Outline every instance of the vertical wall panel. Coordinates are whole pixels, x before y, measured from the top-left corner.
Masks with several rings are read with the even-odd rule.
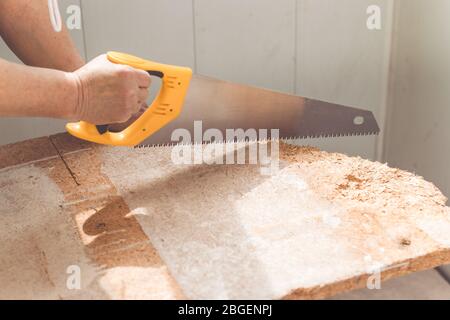
[[[274,89],[286,92],[294,92],[295,59],[295,0],[245,0],[195,0],[196,49],[198,72],[207,75],[218,77],[222,79]]]
[[[450,20],[448,19],[450,10],[450,0],[436,0],[431,3],[418,0],[402,0],[397,3],[398,9],[396,28],[396,40],[393,69],[395,76],[391,85],[392,92],[389,105],[390,113],[386,143],[386,159],[391,165],[416,172],[435,183],[443,191],[446,196],[450,198],[450,128],[449,124],[450,114]]]
[[[64,131],[65,122],[63,121],[50,119],[12,118],[0,118],[0,145],[6,144],[28,139],[52,134]],[[80,53],[84,56],[84,47],[83,34],[82,30],[72,30],[70,33]],[[7,60],[20,63],[20,62],[15,56],[0,39],[0,57]],[[68,6],[81,4],[79,0],[60,0],[59,3],[62,19],[65,22],[67,16],[65,12]]]
[[[117,0],[82,0],[85,27],[86,47],[89,59],[111,50],[122,51],[166,63],[194,67],[194,43],[192,11],[192,0],[133,0],[129,1]]]
[[[391,28],[390,21],[392,0],[298,0],[297,78],[296,85],[296,90],[298,94],[318,99],[372,110],[382,126],[386,96],[387,78],[389,63],[389,45]],[[309,140],[301,142],[319,146],[324,149],[362,155],[367,158],[375,158],[376,137],[347,137],[322,140]],[[367,8],[371,5],[378,5],[382,11],[382,30],[371,31],[366,27],[367,16]]]

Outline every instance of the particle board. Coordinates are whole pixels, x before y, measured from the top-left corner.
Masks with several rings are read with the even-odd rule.
[[[137,149],[101,147],[82,142],[63,134],[0,148],[0,237],[2,241],[0,267],[0,278],[3,285],[0,294],[1,298],[102,299],[199,299],[206,298],[319,299],[366,286],[368,281],[380,271],[382,281],[414,272],[433,268],[450,262],[450,217],[445,197],[434,185],[415,175],[382,164],[307,147],[280,145],[280,170],[271,176],[262,175],[257,165],[176,165],[171,162],[171,148]],[[67,267],[80,266],[81,290],[68,290],[67,285]]]

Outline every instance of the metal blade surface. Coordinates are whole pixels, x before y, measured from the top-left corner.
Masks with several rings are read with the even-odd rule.
[[[203,132],[209,129],[219,129],[223,134],[226,141],[226,129],[256,129],[259,133],[259,129],[266,129],[270,133],[270,129],[279,129],[279,139],[291,139],[356,135],[370,135],[379,133],[379,128],[372,112],[368,111],[281,93],[219,80],[203,76],[194,75],[181,115],[174,121],[143,142],[141,145],[150,146],[175,144],[179,141],[172,141],[172,133],[177,129],[185,129],[190,132],[192,139],[191,143],[200,143],[195,141],[194,122],[201,121]]]

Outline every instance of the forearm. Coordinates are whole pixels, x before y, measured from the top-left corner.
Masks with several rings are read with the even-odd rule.
[[[24,66],[8,62],[0,59],[0,117],[44,117],[75,120],[77,112],[79,93],[78,84],[73,74],[55,70]]]
[[[16,55],[27,65],[39,67],[56,69],[66,71],[75,71],[85,64],[64,26],[61,32],[55,32],[50,21],[47,0],[0,0],[0,35]]]

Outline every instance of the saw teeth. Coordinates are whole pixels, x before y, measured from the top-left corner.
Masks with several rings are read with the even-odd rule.
[[[342,133],[326,133],[310,134],[303,136],[296,137],[292,136],[285,138],[281,137],[277,139],[268,138],[259,140],[258,139],[244,140],[240,140],[236,141],[234,140],[218,141],[210,142],[212,141],[207,141],[200,143],[197,142],[189,143],[184,142],[182,143],[156,144],[140,145],[134,147],[134,149],[158,148],[162,148],[180,146],[190,146],[197,147],[201,145],[218,144],[227,144],[246,143],[250,144],[259,142],[260,143],[267,143],[275,141],[285,141],[294,142],[299,140],[308,139],[334,138],[356,136],[364,136],[379,135],[379,131],[374,132],[364,132]]]

